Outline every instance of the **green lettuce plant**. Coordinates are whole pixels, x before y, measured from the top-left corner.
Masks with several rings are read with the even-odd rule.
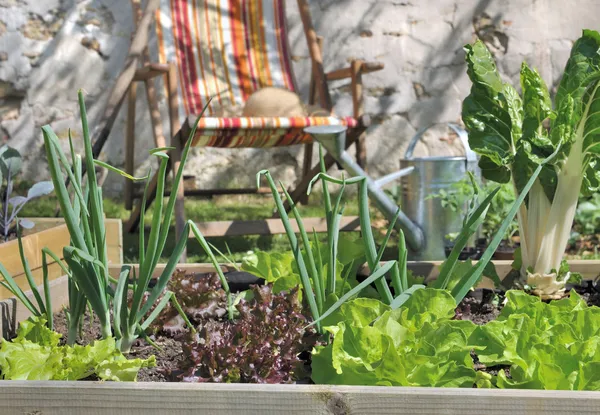
[[[504,370],[500,370],[494,375],[479,372],[476,383],[480,387],[567,390],[600,390],[600,308],[594,306],[589,307],[575,291],[571,291],[570,297],[546,303],[521,291],[508,291],[507,296],[507,303],[496,320],[476,328],[471,337],[471,342],[474,346],[479,360],[483,365],[507,367],[510,371],[510,378]]]
[[[244,271],[251,273],[265,280],[265,282],[273,284],[273,291],[277,293],[291,289],[301,284],[301,278],[292,251],[282,252],[275,252],[255,251],[242,258],[241,267]],[[340,297],[360,283],[357,278],[358,269],[366,260],[363,244],[360,236],[349,233],[340,233],[338,240],[338,250],[336,272],[336,295]],[[319,243],[320,252],[318,255],[315,249],[316,245],[312,242],[313,256],[322,258],[325,263],[324,268],[328,268],[329,256],[329,250],[327,242]],[[410,287],[415,284],[423,284],[423,278],[416,277],[407,269],[407,286]],[[379,293],[369,285],[359,294],[362,296],[379,298]],[[303,248],[302,253],[306,254]]]
[[[526,203],[519,208],[518,216],[523,275],[535,294],[548,298],[563,296],[565,285],[572,275],[560,272],[564,250],[568,242],[579,195],[596,192],[600,185],[600,174],[598,169],[600,133],[598,126],[600,119],[599,81],[600,77],[600,33],[585,29],[573,46],[553,103],[545,83],[536,71],[523,62],[520,73],[522,96],[510,85],[501,80],[492,56],[481,41],[465,46],[468,71],[472,84],[470,95],[463,102],[462,116],[469,133],[470,147],[481,155],[480,166],[485,178],[501,183],[512,181],[518,195],[528,191],[523,187],[533,173],[550,154],[557,153],[556,157],[545,165],[528,194]]]
[[[6,380],[79,380],[94,375],[102,380],[119,381],[135,381],[140,368],[155,366],[155,356],[145,359],[127,359],[116,346],[115,338],[107,338],[86,346],[76,345],[72,346],[59,344],[61,335],[47,328],[45,317],[32,317],[20,324],[16,338],[11,341],[5,340],[1,342],[0,351],[0,378]]]
[[[317,346],[312,352],[312,380],[318,384],[373,385],[386,386],[472,387],[476,376],[471,356],[469,338],[476,325],[467,321],[453,320],[456,304],[452,296],[445,290],[427,288],[415,291],[400,308],[395,309],[375,299],[358,298],[344,304],[328,320],[325,330],[333,336],[333,341],[325,346]]]
[[[554,390],[600,390],[600,307],[589,307],[573,290],[568,298],[547,303],[522,291],[512,290],[506,293],[507,302],[497,320],[479,326],[469,321],[455,319],[455,300],[446,290],[426,288],[415,292],[401,307],[395,310],[378,300],[358,298],[345,303],[326,321],[325,330],[333,336],[333,341],[327,345],[315,347],[312,354],[312,379],[319,384],[444,387],[541,389]],[[477,357],[478,366],[476,370],[472,353]]]

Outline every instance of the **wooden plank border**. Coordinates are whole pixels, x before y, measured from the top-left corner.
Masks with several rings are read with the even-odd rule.
[[[409,261],[407,267],[413,272],[415,276],[424,276],[426,281],[431,281],[439,276],[440,267],[443,261]],[[584,280],[593,280],[600,276],[600,260],[568,260],[571,271],[580,273]],[[502,280],[512,269],[512,260],[493,260],[497,272]],[[487,278],[483,278],[482,282],[476,287],[481,288],[494,288],[493,282]],[[369,267],[365,264],[359,271],[360,274],[366,275],[370,275]],[[475,264],[477,261],[473,261]]]
[[[22,238],[24,252],[36,283],[41,284],[42,280],[42,248],[47,247],[62,260],[64,247],[70,245],[70,236],[63,218],[28,218],[37,225]],[[22,289],[28,289],[29,287],[22,265],[19,253],[17,240],[13,240],[0,245],[0,261]],[[122,223],[120,219],[105,219],[105,224],[107,248],[108,263],[117,264],[123,263],[123,250]],[[49,276],[50,280],[61,277],[64,273],[56,262],[49,258]],[[13,295],[3,287],[0,287],[0,300],[9,298]]]
[[[272,218],[274,219],[254,220],[212,221],[210,222],[197,222],[196,224],[204,237],[232,236],[253,235],[266,235],[285,234],[286,232],[282,222],[280,218]],[[305,218],[303,221],[305,228],[310,231],[314,230],[319,233],[327,232],[327,224],[325,218]],[[344,216],[340,222],[340,231],[356,231],[360,229],[360,221],[358,216]],[[299,232],[296,220],[292,218],[290,223],[295,233]],[[190,231],[189,237],[193,238],[194,234]]]
[[[142,382],[138,383],[34,381],[0,381],[0,398],[4,413],[53,415],[66,414],[160,415],[164,414],[181,415],[209,414],[213,415],[238,414],[244,415],[259,414],[336,414],[445,414],[478,415],[482,413],[497,415],[514,414],[597,414],[600,406],[600,392],[523,390],[387,387],[364,386],[290,385],[155,383]]]
[[[104,221],[105,225],[107,246],[108,250],[108,258],[111,263],[123,263],[123,243],[122,220],[114,218],[106,218]],[[63,217],[32,217],[28,219],[35,223],[34,229],[23,230],[23,234],[27,235],[63,225],[65,222]]]

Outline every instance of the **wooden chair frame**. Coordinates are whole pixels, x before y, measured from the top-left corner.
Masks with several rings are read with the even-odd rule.
[[[153,17],[160,4],[160,0],[148,0],[145,8],[142,12],[141,0],[131,0],[135,24],[133,36],[124,70],[117,79],[110,96],[101,123],[103,127],[94,142],[93,149],[94,157],[98,156],[109,135],[117,115],[126,95],[128,96],[128,113],[125,151],[126,155],[125,170],[132,175],[134,169],[135,127],[137,82],[144,82],[156,147],[166,147],[154,84],[154,78],[162,76],[166,86],[172,140],[171,144],[175,149],[171,150],[169,166],[175,172],[179,167],[182,147],[190,132],[189,122],[179,123],[179,105],[177,91],[177,70],[174,64],[163,64],[151,63],[148,50],[148,40]],[[364,133],[369,124],[369,117],[364,114],[362,75],[383,69],[383,64],[352,60],[349,67],[325,73],[323,66],[323,38],[317,35],[313,25],[307,0],[297,0],[310,55],[312,67],[309,96],[309,104],[320,103],[321,107],[332,110],[332,103],[327,82],[350,78],[353,104],[353,117],[359,120],[359,126],[349,132],[346,146],[356,145],[357,162],[362,168],[366,167],[366,149]],[[290,194],[297,203],[307,202],[306,192],[309,182],[320,170],[319,164],[312,167],[313,144],[305,144],[302,178]],[[134,190],[132,182],[127,181],[125,188],[125,201],[127,209],[133,209],[131,216],[124,228],[130,232],[138,227],[142,207],[140,202],[133,208]],[[184,187],[181,183],[176,190],[177,200],[175,209],[177,237],[181,232],[185,223],[184,204]],[[267,193],[262,189],[211,189],[191,193],[209,195],[218,194]],[[155,196],[157,178],[155,174],[150,183],[146,207],[150,205]],[[248,228],[249,233],[261,233],[255,229],[266,229],[266,233],[272,233],[272,226]],[[325,165],[328,170],[336,161],[328,153],[325,157]],[[231,226],[223,226],[222,235],[231,234]],[[200,224],[200,230],[211,224]],[[357,228],[357,221],[349,221],[354,224]]]

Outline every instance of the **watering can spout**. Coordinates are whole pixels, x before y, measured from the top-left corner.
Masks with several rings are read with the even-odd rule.
[[[395,227],[404,232],[405,238],[408,245],[414,252],[418,252],[424,247],[425,243],[423,232],[419,226],[413,222],[399,209],[397,205],[382,189],[383,184],[411,173],[413,169],[408,168],[384,177],[376,181],[370,178],[367,174],[349,154],[345,151],[346,145],[346,133],[347,127],[339,125],[330,125],[326,126],[313,126],[305,128],[304,131],[314,137],[348,173],[354,176],[362,176],[366,178],[368,191],[369,195],[380,210],[390,222],[397,218]]]

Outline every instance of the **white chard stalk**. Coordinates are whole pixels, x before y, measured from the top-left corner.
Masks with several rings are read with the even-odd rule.
[[[600,33],[584,29],[582,37],[574,44],[555,98],[554,109],[545,84],[537,72],[524,63],[521,70],[522,99],[512,86],[502,82],[490,53],[482,42],[466,46],[468,73],[473,83],[471,93],[463,103],[463,119],[469,132],[469,142],[472,148],[481,155],[480,165],[485,178],[500,182],[513,181],[518,194],[540,159],[556,154],[552,162],[531,188],[526,201],[520,208],[518,216],[523,277],[536,295],[546,298],[558,298],[564,295],[565,285],[571,275],[562,264],[580,194],[596,192],[600,186],[600,174],[595,167],[600,165],[600,99],[599,95],[600,64]],[[550,131],[545,130],[544,122],[549,119],[552,124]]]

